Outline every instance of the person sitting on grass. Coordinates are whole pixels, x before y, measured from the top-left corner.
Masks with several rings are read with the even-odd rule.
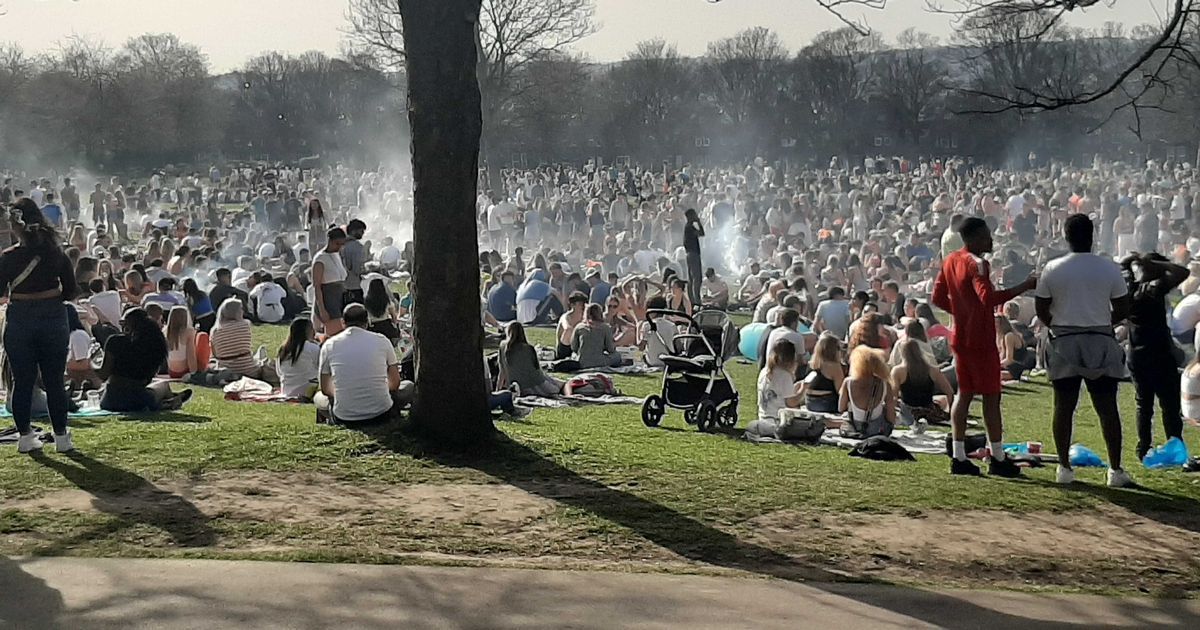
[[[68,325],[70,332],[66,368],[66,374],[68,385],[74,390],[99,389],[102,384],[101,380],[96,374],[91,362],[91,353],[93,338],[90,332],[81,319],[78,311],[72,304],[66,304],[66,310]]]
[[[647,320],[640,323],[638,331],[638,345],[644,352],[644,360],[647,365],[653,367],[663,367],[664,363],[659,357],[665,354],[671,354],[673,350],[673,338],[678,332],[676,324],[670,320],[656,313],[647,315]],[[648,310],[657,310],[666,309],[667,302],[663,296],[655,296],[648,299],[646,305]],[[653,321],[653,330],[650,329]]]
[[[327,339],[320,349],[319,356],[320,391],[313,397],[320,416],[325,413],[336,423],[382,422],[392,419],[401,409],[412,401],[416,386],[411,381],[402,381],[395,349],[385,336],[368,331],[368,315],[364,306],[356,304],[347,305],[340,315],[346,326],[344,331]]]
[[[250,322],[243,317],[244,310],[243,303],[236,298],[229,298],[219,306],[217,322],[210,334],[213,355],[217,360],[217,367],[235,372],[240,375],[264,381],[270,384],[278,384],[278,377],[274,369],[269,365],[262,363],[254,356],[252,348],[252,327]]]
[[[880,435],[890,435],[896,420],[896,392],[892,385],[884,353],[867,345],[862,345],[851,351],[850,374],[843,382],[839,397],[839,411],[843,413],[850,412],[847,420],[853,433],[865,438]]]
[[[562,393],[564,383],[545,374],[541,367],[534,347],[528,343],[523,325],[515,321],[507,324],[505,329],[506,339],[501,342],[498,356],[500,369],[499,386],[505,387],[511,384],[518,385],[522,394],[540,396],[554,396]]]
[[[759,373],[757,384],[758,418],[748,426],[746,431],[750,436],[775,437],[779,421],[779,412],[786,408],[798,408],[804,399],[794,378],[797,361],[797,353],[793,342],[781,338],[767,348],[767,363]]]
[[[904,423],[910,425],[920,418],[932,423],[949,424],[949,403],[955,393],[948,380],[939,368],[931,363],[919,340],[911,336],[896,346],[899,362],[891,371],[891,379],[899,393],[900,403],[899,410],[900,416]]]
[[[584,321],[588,300],[588,296],[581,292],[573,292],[568,298],[568,310],[559,319],[556,334],[557,341],[556,360],[561,360],[569,358],[572,352],[573,337],[576,327]]]
[[[392,295],[388,292],[385,281],[382,277],[374,277],[367,282],[365,295],[363,303],[368,312],[369,323],[369,330],[383,335],[389,339],[393,344],[403,336],[397,322],[398,318],[397,307]]]
[[[315,332],[310,320],[306,318],[295,318],[290,325],[287,338],[277,351],[277,368],[280,378],[281,395],[292,399],[311,400],[318,388],[316,383],[319,377],[319,362],[320,348],[315,341]]]
[[[842,351],[840,341],[830,333],[824,333],[818,339],[809,363],[810,371],[798,391],[804,398],[804,407],[811,411],[825,413],[837,413],[841,386],[845,376],[842,361]]]
[[[577,325],[572,333],[571,348],[576,354],[580,369],[615,367],[621,366],[623,360],[615,345],[612,329],[604,320],[600,304],[590,304],[587,308],[585,321]]]
[[[105,345],[104,359],[98,373],[105,383],[100,405],[103,410],[124,413],[180,409],[191,397],[193,390],[185,389],[178,394],[172,392],[167,381],[155,381],[159,369],[168,358],[167,342],[159,326],[154,323],[142,308],[133,308],[126,312],[122,321],[123,333],[111,336]]]
[[[199,360],[196,341],[197,331],[192,325],[188,307],[180,305],[171,308],[168,314],[164,332],[167,342],[168,351],[167,362],[167,373],[172,378],[181,378],[188,374],[194,373],[207,368],[207,362],[202,366]]]

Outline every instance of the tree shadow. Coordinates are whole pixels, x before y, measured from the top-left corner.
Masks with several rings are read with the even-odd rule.
[[[69,549],[76,544],[115,533],[134,525],[147,525],[163,530],[177,547],[203,547],[215,545],[218,537],[210,525],[210,518],[186,498],[158,487],[139,475],[107,464],[77,451],[66,454],[71,463],[39,453],[34,453],[33,458],[45,467],[53,469],[78,488],[92,495],[92,506],[100,512],[116,517],[118,521],[108,523],[54,542],[51,546],[40,548],[39,553],[50,554]]]
[[[949,594],[903,587],[889,589],[847,588],[847,582],[887,583],[862,575],[853,575],[808,563],[752,541],[741,538],[667,506],[583,476],[497,431],[494,441],[465,452],[449,451],[420,440],[408,431],[408,426],[394,424],[362,429],[383,447],[398,454],[429,460],[443,466],[474,469],[527,492],[584,511],[625,528],[687,560],[706,565],[742,571],[772,578],[799,582],[871,606],[887,609],[942,627],[1026,628],[1030,618],[989,608]],[[1161,619],[1164,615],[1186,625],[1199,621],[1185,607],[1168,603],[1147,612],[1148,618]],[[1038,627],[1055,629],[1079,628],[1078,624],[1067,622],[1038,622]]]
[[[0,628],[24,628],[53,629],[64,627],[58,620],[64,609],[63,595],[42,579],[26,572],[19,561],[0,555],[0,582],[4,592],[0,599]]]

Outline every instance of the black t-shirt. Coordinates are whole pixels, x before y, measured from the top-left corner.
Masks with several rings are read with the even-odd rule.
[[[116,334],[109,337],[105,344],[105,361],[111,369],[111,375],[147,383],[154,379],[167,357],[165,342],[154,343],[152,339],[143,344],[126,334]]]
[[[1018,241],[1026,245],[1031,246],[1036,242],[1037,221],[1037,214],[1028,216],[1023,213],[1014,218],[1013,228]]]
[[[1169,352],[1172,342],[1171,334],[1167,321],[1167,311],[1166,296],[1173,287],[1168,287],[1162,279],[1147,281],[1130,281],[1131,309],[1128,317],[1131,354],[1152,357],[1168,360],[1169,355],[1159,353]]]
[[[684,245],[685,251],[689,254],[700,254],[700,247],[699,238],[704,235],[703,229],[698,220],[689,220],[686,224],[684,230]]]
[[[19,245],[8,248],[0,256],[0,296],[10,292],[16,293],[31,294],[61,288],[63,301],[75,299],[79,289],[71,263],[65,254],[57,247],[43,252],[36,252],[23,245]],[[18,284],[14,285],[15,280],[27,269],[35,257],[39,257],[38,263],[26,277]]]

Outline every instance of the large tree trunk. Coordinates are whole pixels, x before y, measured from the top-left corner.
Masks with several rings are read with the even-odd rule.
[[[475,214],[477,173],[481,131],[481,103],[476,71],[475,25],[480,11],[480,0],[405,0],[401,5],[406,56],[415,210],[413,237],[415,260],[413,274],[417,393],[412,415],[418,431],[457,444],[472,443],[494,432],[487,403],[482,354],[483,334],[480,315],[477,221]]]

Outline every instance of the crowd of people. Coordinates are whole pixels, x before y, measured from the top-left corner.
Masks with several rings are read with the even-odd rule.
[[[1151,449],[1155,399],[1161,407],[1165,439],[1181,435],[1184,418],[1200,420],[1200,365],[1187,361],[1200,311],[1200,182],[1192,165],[1168,161],[1030,164],[1024,171],[988,168],[958,157],[915,160],[869,156],[852,164],[835,158],[823,169],[761,160],[718,168],[582,164],[480,172],[478,210],[482,319],[503,329],[499,354],[486,373],[496,408],[511,409],[513,391],[553,396],[571,387],[546,371],[609,369],[636,361],[659,367],[678,323],[649,311],[744,310],[766,327],[757,396],[761,431],[787,406],[844,415],[861,435],[887,434],[896,424],[949,423],[953,430],[952,473],[979,474],[964,452],[969,403],[982,398],[993,475],[1018,475],[1002,450],[1001,384],[1046,373],[1054,383],[1056,445],[1062,459],[1059,480],[1072,478],[1066,447],[1081,383],[1087,384],[1108,441],[1111,485],[1132,483],[1120,465],[1120,422],[1114,394],[1128,367],[1137,391],[1138,455]],[[168,382],[220,370],[271,383],[286,397],[312,400],[333,420],[351,422],[384,417],[413,395],[402,361],[413,297],[402,285],[414,253],[399,233],[413,215],[409,180],[400,171],[278,165],[218,167],[195,173],[155,171],[143,179],[108,178],[83,197],[72,174],[5,177],[0,203],[15,210],[0,231],[0,245],[16,244],[0,258],[0,280],[9,293],[4,341],[9,404],[23,437],[43,400],[60,449],[71,447],[66,412],[90,389],[102,388],[101,408],[117,411],[172,409],[187,403],[189,389],[174,394]],[[291,324],[280,349],[253,349],[252,324]],[[524,334],[526,326],[554,326],[556,347],[538,350]]]
[[[648,329],[648,309],[742,308],[771,329],[763,337],[758,386],[759,419],[748,430],[770,433],[785,406],[843,415],[859,436],[886,434],[897,424],[944,423],[953,427],[951,472],[970,476],[981,472],[966,456],[965,438],[969,405],[981,398],[990,451],[989,473],[1005,477],[1021,474],[1002,449],[1001,393],[1003,383],[1047,374],[1054,384],[1055,432],[1062,482],[1074,479],[1068,454],[1074,410],[1082,382],[1087,384],[1108,444],[1111,486],[1132,484],[1121,464],[1121,425],[1115,405],[1116,384],[1131,377],[1137,392],[1137,455],[1142,458],[1154,444],[1152,423],[1157,398],[1166,439],[1181,437],[1184,417],[1196,422],[1200,393],[1196,362],[1187,363],[1200,313],[1200,185],[1193,165],[1166,160],[1123,165],[1096,158],[1084,167],[1032,161],[1023,171],[988,168],[960,158],[911,160],[870,156],[853,164],[834,158],[827,169],[796,169],[758,159],[736,167],[651,170],[624,166],[557,166],[509,172],[478,201],[487,303],[492,318],[522,325],[558,324],[557,358],[571,356],[579,327],[603,325],[615,345],[639,346],[649,366],[668,350]],[[589,353],[587,364],[601,368],[619,352]],[[1184,298],[1173,310],[1168,302],[1178,286]]]

